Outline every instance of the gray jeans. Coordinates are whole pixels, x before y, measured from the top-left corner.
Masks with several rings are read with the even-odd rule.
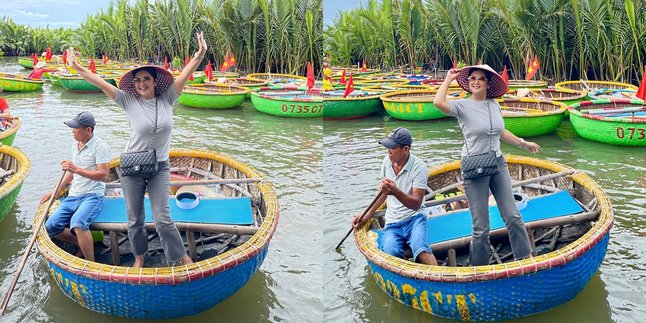
[[[516,207],[511,184],[511,178],[507,164],[502,156],[498,158],[500,172],[496,175],[477,178],[464,181],[464,188],[472,218],[472,240],[470,246],[470,262],[472,266],[489,264],[490,246],[489,235],[490,227],[488,203],[488,197],[490,189],[494,197],[503,220],[508,231],[514,258],[519,259],[529,256],[532,251],[527,232],[519,212]]]
[[[169,265],[177,263],[186,253],[181,236],[174,222],[169,214],[169,198],[170,166],[168,161],[159,162],[159,169],[157,173],[145,177],[125,176],[121,178],[123,193],[125,198],[128,221],[128,234],[132,250],[135,256],[143,255],[148,249],[148,235],[145,228],[144,195],[147,189],[149,195],[153,218],[159,238]]]

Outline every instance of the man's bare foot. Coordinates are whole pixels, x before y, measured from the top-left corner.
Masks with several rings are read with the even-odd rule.
[[[135,260],[132,267],[135,268],[142,268],[144,263],[144,257],[142,256],[135,256]]]

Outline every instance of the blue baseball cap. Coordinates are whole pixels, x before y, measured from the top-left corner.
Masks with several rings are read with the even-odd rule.
[[[406,145],[410,146],[412,143],[412,138],[411,134],[408,129],[402,127],[398,127],[389,134],[388,138],[378,141],[378,143],[389,149],[391,149]]]
[[[76,116],[72,119],[67,121],[64,121],[64,124],[71,128],[91,127],[95,127],[96,123],[94,118],[92,114],[88,111],[85,111],[81,112]]]

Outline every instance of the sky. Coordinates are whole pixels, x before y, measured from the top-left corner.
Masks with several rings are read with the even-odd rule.
[[[22,25],[29,25],[35,27],[63,27],[74,28],[79,27],[81,22],[85,20],[88,15],[97,13],[101,9],[107,9],[112,0],[5,0],[0,0],[0,16],[8,16],[16,23]]]
[[[29,25],[35,27],[67,27],[74,28],[79,27],[81,22],[84,21],[88,14],[95,14],[101,9],[106,9],[110,4],[112,0],[4,0],[0,0],[1,16],[9,16],[16,24]],[[358,7],[360,0],[323,0],[324,21],[324,25],[331,25],[338,12]]]

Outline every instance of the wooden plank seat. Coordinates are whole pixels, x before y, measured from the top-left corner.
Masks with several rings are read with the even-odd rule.
[[[592,221],[598,216],[598,212],[586,212],[572,196],[566,191],[558,191],[553,193],[532,197],[528,201],[527,206],[519,211],[525,223],[526,228],[533,228],[544,226],[564,225],[581,221]],[[447,213],[432,215],[427,219],[427,235],[428,243],[434,251],[443,251],[468,245],[471,239],[472,228],[471,215],[469,209],[465,209]],[[489,206],[491,237],[507,234],[503,220],[496,205]],[[372,230],[377,233],[377,243],[381,249],[381,235],[383,230]]]
[[[175,196],[171,196],[169,200],[170,214],[179,230],[186,232],[188,242],[189,256],[195,260],[197,256],[193,232],[228,233],[240,235],[253,235],[258,229],[254,224],[251,201],[248,196],[229,198],[201,198],[196,206],[191,209],[178,208]],[[116,232],[127,232],[127,219],[125,201],[124,197],[105,197],[104,205],[102,210],[90,227],[93,230],[109,231],[110,237],[112,260],[115,265],[119,265],[119,244]],[[145,226],[148,231],[155,231],[155,226],[152,217],[152,213],[149,199],[147,196],[144,201],[145,215]]]

